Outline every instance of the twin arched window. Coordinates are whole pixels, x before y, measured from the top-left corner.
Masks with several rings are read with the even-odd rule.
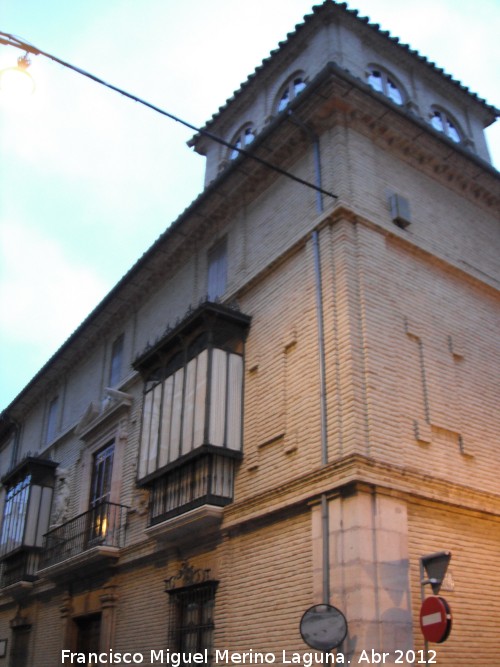
[[[244,149],[250,145],[254,141],[256,134],[255,129],[252,124],[247,124],[240,129],[233,138],[232,142],[231,142],[234,148],[230,149],[229,157],[230,161],[236,159],[240,154],[239,149]]]
[[[370,86],[390,99],[397,105],[403,105],[406,100],[406,96],[403,91],[403,87],[398,83],[394,76],[387,71],[377,66],[370,66],[367,75],[367,79]],[[450,114],[444,110],[438,107],[432,107],[430,114],[430,122],[434,129],[442,133],[456,143],[462,143],[462,135],[455,120],[451,118]]]
[[[430,115],[430,122],[434,129],[442,133],[456,143],[461,143],[462,139],[461,134],[458,129],[458,124],[453,120],[447,112],[442,109],[436,107],[432,107]]]
[[[274,107],[276,113],[281,113],[302,91],[306,86],[305,76],[302,72],[298,72],[291,77],[281,89]],[[234,147],[229,150],[229,160],[235,160],[240,153],[238,149],[244,149],[250,145],[254,140],[256,136],[256,130],[252,124],[246,124],[238,131],[231,142]]]
[[[275,105],[275,109],[277,113],[281,112],[303,91],[306,86],[305,78],[303,73],[297,73],[292,77],[290,78],[280,92]]]
[[[367,77],[369,85],[375,90],[381,93],[393,101],[396,105],[401,105],[405,102],[401,85],[397,83],[394,77],[386,71],[377,67],[370,67]]]

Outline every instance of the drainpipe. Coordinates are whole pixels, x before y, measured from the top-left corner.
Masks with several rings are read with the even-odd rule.
[[[320,367],[319,372],[320,382],[321,436],[322,465],[326,465],[328,461],[327,432],[326,385],[324,332],[323,303],[319,238],[319,232],[315,229],[312,233],[315,278],[316,284],[316,304],[318,328],[319,363]],[[289,116],[294,123],[304,129],[311,140],[313,149],[314,171],[314,182],[317,188],[316,195],[316,213],[321,214],[324,210],[322,192],[322,177],[320,147],[319,138],[313,130],[290,111]]]
[[[318,330],[320,402],[321,445],[322,465],[327,465],[328,458],[327,419],[326,390],[326,367],[324,333],[323,301],[321,267],[321,262],[318,230],[313,230],[312,235],[314,264],[316,288],[316,303]],[[330,583],[329,522],[329,511],[327,497],[323,492],[321,499],[322,545],[322,594],[324,604],[330,604]],[[309,130],[313,145],[313,153],[316,185],[321,189],[321,166],[319,138]],[[318,214],[323,212],[323,198],[319,189],[316,194],[316,206]]]
[[[312,235],[316,284],[316,299],[318,330],[319,364],[320,392],[321,451],[322,455],[322,466],[327,465],[328,459],[327,420],[326,391],[325,354],[324,334],[323,301],[321,278],[321,269],[318,230],[313,230]],[[322,582],[323,602],[329,605],[330,599],[329,574],[330,570],[329,537],[329,512],[326,494],[323,493],[321,497],[322,543]]]
[[[305,123],[297,117],[293,111],[289,111],[288,116],[292,122],[302,128],[308,135],[311,140],[313,147],[314,171],[314,183],[317,189],[316,192],[316,207],[318,213],[322,213],[324,209],[323,205],[322,188],[322,176],[320,154],[320,147],[319,138],[313,130]],[[331,195],[336,199],[336,195]]]
[[[323,205],[323,198],[321,190],[322,188],[321,167],[319,138],[317,135],[309,133],[312,137],[313,145],[313,152],[315,172],[315,183],[318,189],[316,192],[317,212],[322,213],[324,208]]]
[[[318,331],[319,365],[320,395],[320,412],[322,465],[326,465],[328,461],[327,422],[326,395],[326,367],[325,354],[324,331],[323,302],[321,268],[319,241],[319,235],[316,229],[312,233],[314,264],[316,287],[316,304]]]
[[[328,461],[326,382],[326,373],[322,285],[321,272],[321,263],[319,243],[319,234],[317,230],[313,230],[312,235],[316,293],[316,305],[318,329],[320,400],[321,448],[323,466],[327,465]],[[329,584],[330,566],[329,541],[329,511],[327,497],[324,492],[321,497],[322,547],[322,595],[324,604],[330,604],[330,588]],[[316,212],[320,215],[324,211],[322,192],[322,176],[319,138],[311,128],[295,116],[294,112],[288,111],[291,121],[303,128],[312,141],[313,153],[315,185],[317,186],[316,197]]]

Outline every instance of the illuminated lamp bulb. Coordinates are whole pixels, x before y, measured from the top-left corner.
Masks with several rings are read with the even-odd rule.
[[[11,67],[0,71],[0,92],[5,96],[16,98],[22,98],[31,95],[35,89],[35,83],[33,77],[29,74],[27,70],[30,64],[30,60],[27,54],[18,58],[16,67]]]

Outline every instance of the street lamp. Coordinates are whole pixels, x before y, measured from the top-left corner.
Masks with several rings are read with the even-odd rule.
[[[20,97],[24,97],[33,93],[35,89],[35,83],[33,78],[27,70],[31,63],[27,52],[24,56],[20,56],[17,60],[17,66],[6,68],[0,71],[0,92],[5,93],[9,96]]]

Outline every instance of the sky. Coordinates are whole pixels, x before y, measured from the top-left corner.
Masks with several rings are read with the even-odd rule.
[[[203,189],[204,159],[186,145],[192,131],[41,56],[32,56],[30,71],[36,82],[35,93],[21,103],[0,96],[0,410],[5,408],[130,267]],[[201,127],[312,7],[311,0],[150,0],[2,0],[0,7],[0,31],[11,33],[34,45]],[[495,106],[500,106],[500,53],[497,46],[500,32],[500,4],[499,0],[418,0],[417,4],[397,0],[352,0],[347,4],[420,52]],[[500,170],[500,121],[486,132],[495,167]],[[0,44],[0,69],[14,66],[21,51]]]

